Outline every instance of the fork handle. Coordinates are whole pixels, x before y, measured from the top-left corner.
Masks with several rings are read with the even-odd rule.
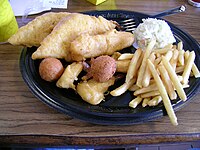
[[[162,12],[152,16],[150,17],[157,18],[167,16],[173,14],[179,13],[180,12],[184,12],[186,8],[183,4],[182,6],[181,6],[168,10]]]

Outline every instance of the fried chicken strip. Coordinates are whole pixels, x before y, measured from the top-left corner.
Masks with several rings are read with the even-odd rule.
[[[82,97],[83,100],[93,105],[97,105],[98,104],[103,100],[104,100],[105,96],[104,98],[104,93],[107,91],[110,86],[114,84],[115,79],[113,76],[111,79],[105,82],[98,82],[93,79],[91,79],[88,81],[84,81],[78,84],[77,86],[77,90],[78,94]]]
[[[72,64],[68,65],[64,72],[57,82],[56,85],[57,87],[62,88],[67,88],[65,89],[71,88],[75,90],[75,86],[74,83],[73,85],[74,81],[78,80],[78,76],[82,70],[83,68],[83,66],[81,62],[73,62]]]
[[[69,52],[70,45],[73,40],[81,34],[84,33],[88,33],[92,35],[97,34],[101,34],[105,32],[115,28],[117,26],[116,25],[113,21],[109,21],[104,18],[100,16],[98,17],[75,13],[70,15],[69,15],[63,19],[57,24],[53,30],[42,42],[40,47],[33,53],[32,58],[35,59],[39,59],[48,57],[65,58],[66,61],[71,61],[71,58]]]
[[[83,34],[78,37],[71,43],[70,50],[72,60],[76,61],[80,61],[84,60],[88,58],[96,57],[102,55],[111,55],[116,51],[122,50],[123,49],[132,45],[134,41],[134,36],[132,33],[120,31],[113,29],[113,30],[106,32],[107,33],[97,35]]]
[[[64,17],[65,17],[71,13],[63,12],[56,13],[52,12],[50,12],[43,15],[37,17],[26,25],[19,28],[18,32],[8,39],[8,42],[12,44],[13,45],[23,45],[28,47],[35,46],[39,46],[43,39],[48,35],[49,35],[58,22]]]

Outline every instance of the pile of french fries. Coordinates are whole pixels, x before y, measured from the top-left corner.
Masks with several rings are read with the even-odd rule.
[[[109,93],[113,96],[118,96],[124,93],[128,90],[132,91],[136,98],[130,101],[129,106],[135,108],[141,103],[143,107],[150,106],[156,106],[162,101],[172,124],[174,125],[178,125],[177,118],[174,112],[173,108],[171,104],[171,100],[176,100],[178,95],[181,100],[186,101],[187,97],[184,88],[189,87],[189,77],[193,76],[196,78],[200,77],[200,73],[197,67],[194,62],[195,58],[195,51],[183,50],[183,44],[184,43],[180,42],[176,45],[169,44],[165,47],[161,49],[154,49],[155,41],[151,41],[148,45],[144,50],[140,49],[140,48],[136,50],[134,54],[128,53],[121,54],[116,52],[113,57],[117,58],[117,71],[126,73],[125,83],[119,87]]]

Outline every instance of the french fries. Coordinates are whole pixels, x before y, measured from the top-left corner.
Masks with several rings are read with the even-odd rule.
[[[169,44],[163,48],[159,49],[154,49],[153,51],[157,54],[164,54],[168,52],[170,50],[172,50],[173,46],[172,44]]]
[[[138,97],[137,97],[131,101],[129,102],[129,106],[133,108],[136,108],[139,103],[141,103],[142,99],[139,95]]]
[[[126,78],[125,82],[128,83],[136,74],[136,70],[138,69],[137,66],[139,67],[140,66],[136,64],[140,61],[138,61],[142,53],[142,50],[141,49],[137,49],[135,53],[134,52],[134,56],[133,56],[129,65],[128,72],[127,70]]]
[[[159,73],[160,71],[161,78],[164,84],[168,94],[171,100],[178,98],[177,97],[177,95],[175,91],[169,76],[167,72],[167,71],[163,65],[161,65],[158,67]]]
[[[161,49],[153,49],[155,41],[151,41],[144,52],[140,49],[136,50],[136,52],[132,55],[129,53],[120,55],[117,60],[118,68],[125,73],[127,73],[126,76],[125,83],[116,89],[109,93],[114,96],[118,96],[126,92],[126,90],[132,91],[135,98],[129,102],[129,107],[135,108],[140,104],[144,107],[150,106],[148,107],[156,106],[163,101],[163,103],[172,124],[174,125],[178,125],[177,118],[175,114],[171,104],[171,100],[177,99],[178,95],[184,102],[187,98],[184,89],[189,87],[189,77],[193,75],[196,78],[200,77],[200,73],[197,67],[194,62],[195,58],[195,53],[192,51],[184,51],[182,42],[180,42],[176,45],[169,44],[169,45]]]
[[[126,81],[124,84],[112,91],[109,93],[113,96],[119,96],[126,92],[135,82],[136,80],[136,78],[133,78],[130,82],[126,83]]]
[[[128,53],[123,53],[125,54],[121,54],[118,58],[118,60],[123,60],[132,59],[132,58],[134,54]]]
[[[173,54],[173,52],[171,50],[169,51],[165,54],[165,58],[166,57],[168,61],[172,58]]]
[[[117,65],[116,72],[126,73],[128,69],[130,62],[130,60],[119,60],[117,61],[116,62]]]
[[[156,96],[152,99],[147,102],[148,106],[156,106],[162,101],[162,97],[159,95],[157,96]]]
[[[128,90],[133,92],[134,91],[138,90],[140,88],[135,84],[133,84]]]
[[[162,61],[164,66],[165,66],[165,70],[166,69],[175,88],[178,93],[179,97],[184,101],[187,99],[186,95],[180,82],[178,78],[178,77],[170,64],[165,57],[162,57]]]
[[[147,65],[143,78],[142,85],[143,87],[147,87],[149,85],[151,76],[150,71]],[[149,58],[153,63],[155,59],[155,54],[154,53],[151,53],[150,57],[149,55]]]
[[[178,61],[182,67],[184,64],[184,50],[180,50],[179,52]]]
[[[184,42],[180,41],[177,46],[177,48],[179,51],[183,50],[183,43]]]
[[[141,94],[140,96],[143,98],[153,97],[156,96],[160,95],[160,94],[159,90],[154,90],[156,91],[152,91],[145,93]]]
[[[183,77],[182,83],[184,84],[188,82],[189,77],[192,67],[194,63],[195,55],[194,51],[192,51],[192,53],[191,51],[187,60],[187,63],[186,64],[182,75]]]
[[[147,106],[149,101],[150,101],[150,98],[144,98],[142,102],[142,107],[146,107]]]
[[[162,97],[165,108],[172,124],[174,125],[178,125],[177,118],[172,107],[171,103],[166,90],[162,81],[156,70],[156,69],[152,62],[148,59],[148,65],[154,79],[158,87],[160,93]]]
[[[147,87],[141,88],[135,91],[134,94],[136,96],[140,94],[146,93],[154,91],[157,91],[158,89],[157,85],[154,83],[152,84]]]
[[[177,118],[171,104],[171,100],[177,99],[178,95],[181,100],[186,101],[187,97],[184,88],[189,88],[189,77],[193,75],[196,79],[200,77],[200,73],[197,67],[194,62],[195,58],[195,54],[194,51],[184,51],[182,41],[175,45],[170,44],[165,47],[161,49],[153,49],[156,41],[151,41],[144,51],[140,49],[137,49],[134,54],[127,53],[121,54],[115,53],[115,58],[117,55],[117,71],[121,72],[126,73],[125,83],[119,87],[109,93],[113,96],[118,96],[124,93],[128,90],[132,92],[135,98],[129,102],[129,107],[135,108],[141,104],[143,108],[149,106],[149,107],[156,106],[162,102],[163,102],[165,108],[172,124],[174,125],[178,125]]]
[[[162,59],[162,57],[158,57],[158,59],[157,57],[154,63],[156,67],[161,61]]]
[[[200,77],[200,73],[196,65],[194,63],[192,66],[192,71],[194,75],[196,78]],[[189,51],[186,51],[184,55],[184,56],[187,62],[189,55]]]
[[[142,85],[143,75],[144,75],[147,64],[147,60],[150,55],[153,48],[156,42],[155,40],[154,40],[150,42],[147,47],[144,53],[144,55],[141,66],[140,67],[138,74],[138,76],[136,84],[140,87],[142,87]]]
[[[179,54],[179,51],[176,49],[175,48],[172,58],[170,59],[170,63],[173,69],[176,70],[177,63]]]

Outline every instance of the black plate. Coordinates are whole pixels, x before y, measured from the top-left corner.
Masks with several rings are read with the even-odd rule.
[[[123,125],[143,123],[144,122],[155,119],[167,114],[162,103],[155,107],[145,107],[139,106],[134,109],[128,107],[128,102],[134,98],[132,93],[128,92],[118,97],[112,97],[111,95],[107,95],[105,101],[96,106],[93,106],[83,101],[79,95],[72,90],[61,89],[56,87],[55,83],[50,83],[45,81],[40,78],[38,71],[38,67],[41,60],[32,60],[31,57],[32,53],[36,50],[36,46],[31,48],[23,48],[20,59],[20,66],[22,75],[24,80],[29,87],[33,94],[42,101],[57,110],[67,114],[73,117],[78,118],[85,121],[97,124],[118,125]],[[142,18],[146,18],[151,16],[145,14],[134,12],[119,10],[114,10],[110,11],[96,11],[84,12],[84,13],[97,16],[101,15],[108,19],[112,20],[119,21],[124,19],[133,17],[140,22]],[[184,50],[194,50],[196,54],[196,58],[200,57],[200,49],[199,45],[191,36],[174,25],[172,23],[168,22],[177,40],[182,40],[184,44]],[[172,101],[172,104],[175,111],[179,110],[179,109],[190,101],[192,96],[196,93],[200,80],[192,77],[190,80],[190,88],[185,89],[188,99],[185,103],[179,99]],[[198,68],[200,67],[200,60],[196,59],[195,62]],[[118,81],[117,85],[111,87],[110,90],[118,86],[122,81]],[[124,51],[134,51],[134,48],[129,48]]]

